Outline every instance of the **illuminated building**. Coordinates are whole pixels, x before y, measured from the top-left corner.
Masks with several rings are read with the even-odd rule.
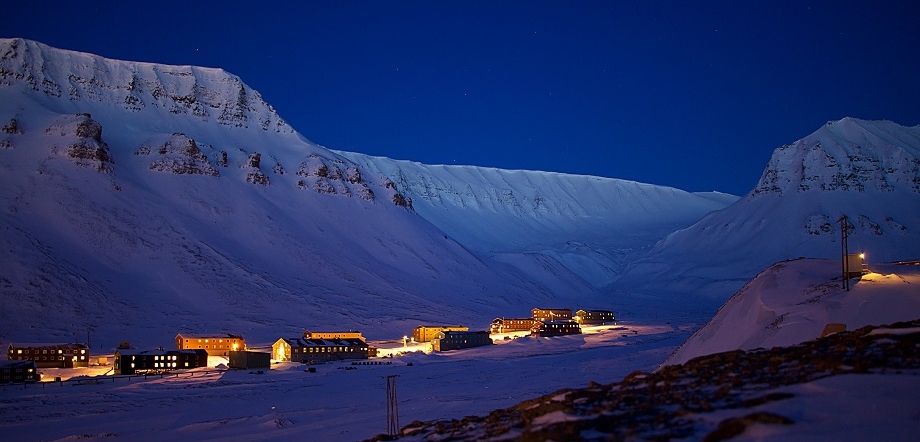
[[[571,309],[550,309],[534,308],[532,311],[532,318],[539,321],[555,321],[572,319],[572,313]]]
[[[576,334],[581,334],[581,330],[579,324],[572,320],[563,320],[561,321],[546,321],[535,325],[531,331],[531,335],[543,337]]]
[[[311,332],[310,330],[306,330],[303,335],[304,339],[359,339],[364,340],[362,333],[358,331],[334,332]]]
[[[0,384],[15,383],[36,382],[40,380],[40,376],[37,371],[35,362],[31,360],[18,360],[14,361],[0,360]]]
[[[613,312],[606,310],[577,310],[573,319],[581,325],[594,325],[615,324],[616,322]]]
[[[443,331],[469,331],[468,327],[456,325],[448,326],[420,325],[413,329],[413,333],[412,335],[414,342],[428,342],[435,338],[437,334]]]
[[[518,331],[529,331],[538,321],[532,318],[497,318],[492,321],[490,329],[491,333],[502,333]]]
[[[245,340],[239,335],[229,334],[207,334],[179,333],[176,337],[176,349],[202,349],[207,351],[210,356],[218,356],[229,357],[229,351],[241,351],[246,349]]]
[[[278,361],[285,361],[307,363],[319,363],[350,359],[369,359],[369,347],[363,339],[316,339],[294,338],[279,338],[272,346],[272,358]]]
[[[114,360],[114,374],[119,375],[158,373],[181,369],[188,369],[208,366],[208,353],[205,349],[183,350],[165,350],[161,348],[152,350],[116,349]]]
[[[12,361],[23,360],[29,360],[34,361],[37,368],[62,368],[89,367],[89,353],[87,344],[77,343],[10,343],[8,350],[8,360]]]

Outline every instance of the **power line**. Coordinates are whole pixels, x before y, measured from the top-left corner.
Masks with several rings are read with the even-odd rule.
[[[386,380],[387,410],[387,425],[386,434],[392,436],[397,436],[399,429],[398,404],[396,392],[396,379],[399,375],[387,375]]]

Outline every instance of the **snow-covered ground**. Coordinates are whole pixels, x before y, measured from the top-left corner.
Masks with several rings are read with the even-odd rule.
[[[303,363],[278,363],[261,375],[242,370],[197,369],[164,377],[103,377],[90,383],[73,380],[60,384],[52,382],[0,387],[0,433],[16,435],[16,440],[99,440],[114,436],[126,440],[160,440],[176,438],[235,440],[283,439],[312,440],[359,440],[386,432],[386,375],[396,375],[400,426],[416,420],[448,419],[484,413],[564,388],[585,386],[590,382],[611,383],[636,370],[651,371],[689,333],[666,324],[627,324],[587,328],[585,334],[547,338],[520,337],[506,340],[498,337],[494,346],[431,354],[416,352],[393,357],[371,359],[383,365],[352,365],[350,361],[318,365],[315,373],[306,372]],[[46,379],[104,372],[106,367],[89,369],[43,370]],[[401,339],[390,342],[390,350],[402,351]]]
[[[740,349],[744,350],[788,346],[820,337],[827,324],[843,324],[847,330],[854,330],[864,326],[888,324],[920,318],[920,265],[868,264],[870,273],[851,279],[850,290],[845,290],[842,285],[840,260],[799,259],[775,264],[761,273],[731,298],[705,326],[698,331],[667,360],[665,364],[680,364],[698,356]]]
[[[771,390],[765,393],[790,393],[795,397],[758,406],[757,411],[782,414],[795,422],[791,425],[774,425],[756,424],[747,428],[742,439],[764,441],[869,440],[900,441],[914,441],[920,432],[920,421],[917,416],[920,403],[917,393],[920,389],[920,371],[904,371],[879,374],[854,374],[831,377],[793,386]],[[730,416],[714,414],[708,417],[714,420]]]

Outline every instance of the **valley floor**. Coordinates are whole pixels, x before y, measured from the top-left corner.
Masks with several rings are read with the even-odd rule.
[[[199,369],[166,377],[103,378],[102,382],[46,382],[29,385],[0,386],[0,432],[22,440],[104,439],[114,437],[129,440],[160,440],[176,438],[235,440],[285,439],[310,440],[360,440],[386,432],[386,376],[396,374],[399,422],[402,426],[416,420],[438,420],[480,415],[564,388],[582,387],[591,382],[614,383],[635,370],[651,371],[688,337],[692,329],[668,325],[632,323],[586,329],[586,334],[545,338],[522,337],[496,340],[496,345],[452,352],[426,354],[418,352],[402,354],[402,342],[392,341],[383,352],[396,356],[374,359],[382,365],[352,365],[351,361],[318,365],[315,373],[306,372],[304,364],[280,362],[261,375],[242,370]],[[103,367],[68,371],[43,370],[46,379],[106,371]]]

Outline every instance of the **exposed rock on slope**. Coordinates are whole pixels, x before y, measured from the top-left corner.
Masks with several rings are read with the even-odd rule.
[[[75,164],[85,167],[90,167],[102,172],[111,172],[114,161],[107,144],[102,140],[102,125],[91,118],[90,114],[78,114],[76,115],[64,115],[57,118],[45,131],[45,135],[58,135],[65,138],[67,146],[62,149],[56,141],[52,141],[52,151],[73,159]]]
[[[155,159],[149,164],[149,169],[162,172],[168,172],[179,175],[187,174],[196,175],[219,176],[219,172],[210,163],[207,157],[200,149],[195,141],[182,133],[174,133],[166,141],[151,143],[157,145],[156,149],[151,149],[149,144],[144,144],[135,151],[135,155],[154,155]]]
[[[920,369],[920,320],[882,327],[866,327],[789,347],[746,352],[736,351],[701,357],[682,365],[665,367],[654,373],[634,372],[618,383],[608,385],[592,384],[582,389],[563,390],[481,417],[470,416],[459,420],[432,422],[414,422],[402,428],[400,440],[502,441],[507,440],[619,440],[634,439],[657,440],[686,439],[710,441],[726,440],[741,435],[755,424],[796,426],[795,418],[771,409],[769,405],[796,400],[788,387],[838,375],[857,374],[868,376],[895,371]],[[859,419],[859,411],[853,409],[851,419]]]

